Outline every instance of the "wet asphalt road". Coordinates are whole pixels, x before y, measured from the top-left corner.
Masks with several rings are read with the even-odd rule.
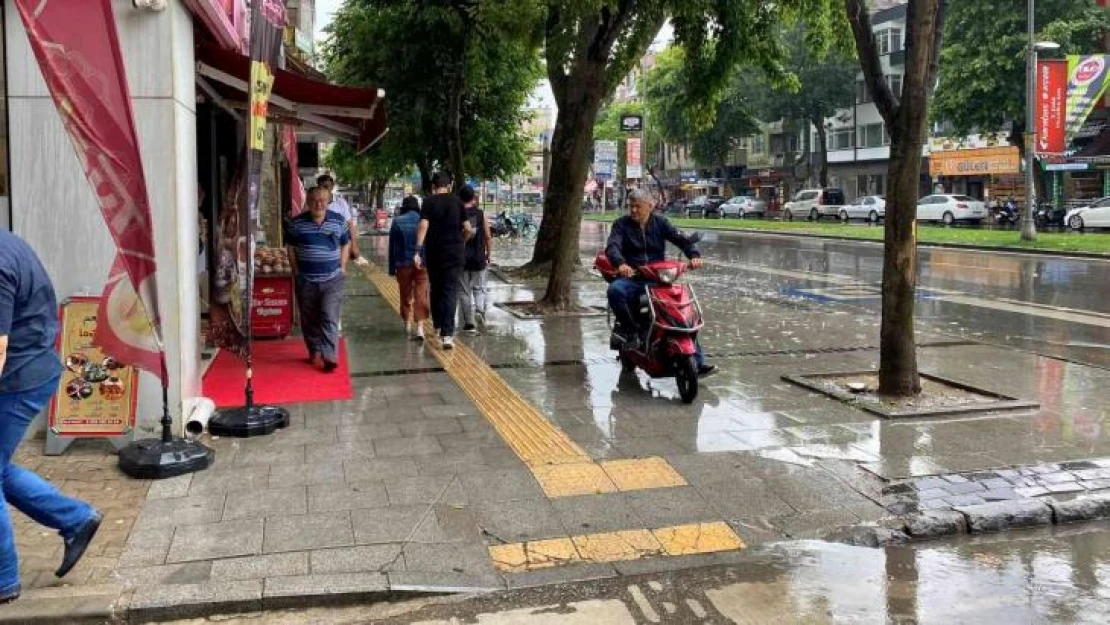
[[[1110,367],[1110,299],[1105,295],[1110,279],[1109,261],[1035,255],[976,252],[952,249],[920,248],[917,319],[945,332],[985,342],[1017,348],[1102,367]],[[738,276],[737,287],[759,295],[779,294],[837,307],[879,312],[882,269],[882,246],[877,244],[758,234],[706,232],[701,248],[711,267]],[[583,250],[599,247],[604,230],[597,224],[584,225]]]

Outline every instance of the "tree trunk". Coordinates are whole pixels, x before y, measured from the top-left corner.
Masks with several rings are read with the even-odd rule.
[[[1019,154],[1020,163],[1025,163],[1025,143],[1024,138],[1025,128],[1025,124],[1024,120],[1016,120],[1012,122],[1010,135],[1008,139],[1011,144],[1017,147]],[[1034,158],[1034,188],[1037,200],[1045,200],[1047,191],[1044,178],[1040,170],[1036,158]],[[1023,203],[1028,201],[1029,195],[1026,191]]]
[[[381,209],[385,207],[385,193],[388,182],[388,178],[380,178],[374,181],[377,186],[375,195],[373,199],[376,208]]]
[[[582,214],[583,189],[588,173],[588,156],[592,138],[592,131],[601,103],[600,94],[586,93],[584,89],[576,100],[560,106],[552,139],[552,161],[549,182],[544,204],[544,213],[531,264],[534,268],[550,261],[551,265],[546,293],[540,303],[542,307],[552,310],[563,310],[572,304],[571,285],[574,270],[578,262],[579,239]]]
[[[426,196],[431,195],[432,191],[431,176],[431,164],[428,162],[421,162],[417,164],[421,180],[421,195]]]
[[[455,64],[454,75],[451,80],[451,91],[449,96],[447,118],[448,122],[447,141],[449,164],[450,170],[453,176],[455,191],[466,183],[463,165],[464,159],[461,135],[461,110],[464,93],[467,56],[472,26],[464,17],[460,56]]]
[[[823,188],[828,186],[828,156],[827,131],[823,124],[823,119],[817,118],[813,118],[811,122],[816,131],[818,140],[818,152],[820,160],[819,173],[819,186]]]
[[[884,257],[882,288],[882,313],[880,341],[879,395],[912,396],[920,391],[915,345],[914,318],[916,279],[916,205],[918,194],[922,147],[921,132],[914,132],[906,115],[900,110],[897,126],[892,134],[891,158],[888,167],[887,207],[885,220]],[[896,143],[892,138],[897,134],[903,139]]]

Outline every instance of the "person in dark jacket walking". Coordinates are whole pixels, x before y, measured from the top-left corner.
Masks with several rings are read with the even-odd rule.
[[[21,588],[15,538],[8,504],[42,525],[58,530],[64,542],[63,561],[54,575],[64,577],[83,555],[101,523],[101,514],[87,503],[65,496],[54,486],[33,472],[13,464],[12,458],[28,427],[58,389],[64,369],[54,348],[58,329],[56,296],[48,274],[37,256],[27,242],[0,228],[0,605],[20,597]]]
[[[458,197],[451,192],[452,180],[451,174],[441,171],[432,176],[433,195],[425,198],[421,210],[421,219],[417,229],[415,267],[427,267],[430,287],[430,300],[433,323],[439,334],[441,347],[446,350],[453,349],[459,286],[465,258],[465,239],[470,234],[469,223],[464,218],[464,209]]]
[[[629,194],[628,203],[630,214],[619,218],[612,225],[605,252],[612,266],[617,268],[619,277],[610,284],[607,294],[610,307],[621,326],[625,328],[640,328],[630,307],[644,290],[644,284],[635,278],[637,267],[666,259],[666,243],[670,242],[678,247],[689,260],[691,268],[697,269],[702,266],[702,260],[694,242],[671,223],[663,216],[654,213],[653,208],[655,203],[650,193],[642,189],[636,189]],[[706,376],[716,371],[716,366],[706,364],[700,343],[697,348],[696,357],[699,375]],[[639,341],[639,331],[636,337],[624,337],[634,342]]]
[[[478,200],[472,187],[465,185],[459,191],[459,198],[464,203],[465,219],[470,223],[472,234],[466,242],[464,265],[461,276],[459,305],[462,312],[464,331],[470,334],[477,334],[477,323],[484,324],[487,307],[487,269],[490,259],[492,238],[489,224],[483,212],[478,206]]]
[[[390,231],[389,246],[389,274],[396,277],[400,295],[400,314],[404,324],[406,334],[417,340],[423,341],[425,337],[423,324],[429,317],[428,275],[426,270],[415,266],[417,228],[421,218],[419,200],[413,196],[406,196],[402,202],[399,215],[393,219]]]

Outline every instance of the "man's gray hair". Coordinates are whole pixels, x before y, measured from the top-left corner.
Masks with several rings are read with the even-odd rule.
[[[655,206],[656,202],[656,197],[651,191],[642,188],[633,189],[628,195],[627,200],[627,204],[638,203],[642,203],[651,206]]]

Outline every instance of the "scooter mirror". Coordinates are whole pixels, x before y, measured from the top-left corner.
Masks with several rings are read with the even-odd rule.
[[[695,244],[701,241],[704,235],[700,232],[693,232],[689,237],[690,241]]]

